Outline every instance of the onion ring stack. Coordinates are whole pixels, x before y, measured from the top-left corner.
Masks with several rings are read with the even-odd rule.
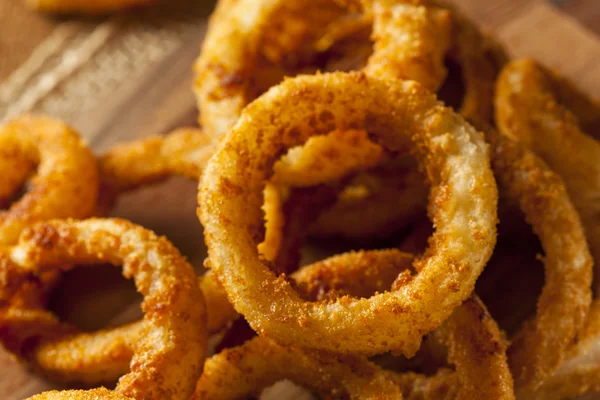
[[[46,117],[23,116],[0,128],[0,265],[0,341],[7,350],[35,372],[63,383],[82,383],[93,388],[118,379],[116,387],[45,392],[30,399],[236,399],[260,395],[264,388],[286,378],[325,398],[376,399],[566,399],[600,392],[600,232],[596,202],[599,174],[600,103],[587,97],[566,79],[531,60],[508,61],[504,48],[444,0],[219,0],[195,67],[194,86],[202,125],[115,146],[97,160],[69,126]],[[98,262],[119,266],[144,297],[142,321],[97,332],[82,332],[50,311],[49,293],[62,272]],[[207,272],[199,278],[170,241],[126,220],[94,217],[108,215],[121,194],[173,176],[199,181],[197,216],[204,228]],[[56,13],[103,13],[151,0],[97,1],[28,1],[33,8]],[[223,339],[207,359],[208,337]]]

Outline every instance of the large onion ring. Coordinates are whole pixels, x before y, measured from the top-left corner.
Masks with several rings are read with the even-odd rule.
[[[30,187],[20,200],[11,205],[8,210],[0,210],[0,245],[15,244],[23,228],[33,223],[54,218],[83,218],[91,216],[94,212],[99,183],[95,158],[75,131],[62,122],[44,117],[24,116],[7,123],[0,130],[0,169],[3,173],[0,179],[0,202],[7,205],[23,185],[31,173],[35,173],[30,180]]]
[[[291,79],[274,88],[246,108],[239,122],[228,135],[205,169],[199,194],[200,212],[211,263],[236,310],[244,315],[254,329],[280,343],[343,352],[373,354],[394,349],[409,355],[415,352],[423,335],[439,326],[461,302],[468,297],[495,244],[497,191],[489,163],[488,149],[481,135],[457,115],[437,102],[433,96],[415,82],[386,81],[359,73],[334,73]],[[304,143],[310,136],[348,127],[367,130],[388,151],[408,150],[410,140],[431,184],[431,216],[438,228],[432,238],[433,245],[422,261],[424,268],[411,282],[393,292],[358,300],[341,300],[328,304],[304,302],[285,280],[276,277],[258,256],[255,240],[259,235],[264,185],[278,156],[290,148]],[[259,295],[257,291],[274,294],[270,296]]]
[[[206,349],[205,306],[193,269],[167,240],[127,221],[112,219],[90,219],[85,221],[52,221],[33,226],[24,231],[19,242],[2,261],[3,284],[2,298],[6,299],[24,281],[47,270],[66,270],[79,263],[108,262],[116,265],[123,264],[124,276],[134,278],[137,288],[146,297],[141,307],[145,312],[143,332],[134,343],[134,352],[129,373],[120,378],[117,388],[117,392],[133,398],[162,399],[169,397],[186,398],[193,392],[196,375],[189,371],[201,371]],[[7,348],[20,357],[31,362],[30,355],[35,344],[73,333],[73,328],[60,323],[54,315],[44,309],[9,309],[2,309],[0,316],[0,337]],[[57,379],[72,379],[72,376],[57,376],[53,370],[43,370],[46,374]],[[75,364],[85,356],[85,349],[76,349],[84,354],[72,353]],[[103,376],[95,376],[92,380],[100,380]],[[41,365],[32,365],[39,369]]]

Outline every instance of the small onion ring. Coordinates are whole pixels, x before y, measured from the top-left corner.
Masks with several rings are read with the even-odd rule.
[[[86,390],[76,390],[54,391],[49,391],[31,397],[25,400],[133,400],[130,398],[104,388],[96,388],[98,389]]]
[[[532,150],[563,178],[570,196],[580,215],[586,231],[587,240],[595,263],[595,292],[600,294],[600,222],[600,204],[597,200],[600,189],[600,165],[597,161],[600,157],[600,143],[581,131],[576,115],[561,104],[555,90],[556,82],[550,72],[529,58],[512,62],[505,67],[500,76],[497,84],[496,107],[496,120],[501,133],[518,141]]]
[[[79,263],[107,262],[116,265],[122,264],[124,276],[134,278],[137,288],[145,297],[142,308],[145,313],[143,333],[134,344],[134,352],[129,373],[121,377],[117,386],[117,392],[135,398],[155,399],[174,398],[186,398],[193,392],[196,375],[188,371],[201,371],[207,345],[205,304],[193,270],[171,243],[149,231],[124,220],[110,219],[90,219],[83,221],[59,220],[42,223],[25,230],[19,241],[2,260],[2,299],[6,299],[23,282],[47,270],[67,270]],[[76,339],[73,328],[60,323],[52,313],[42,309],[9,309],[2,309],[0,316],[0,337],[7,348],[22,359],[31,362],[32,347],[38,343],[71,335]],[[64,360],[58,360],[59,368],[40,371],[56,379],[71,380],[73,375],[64,375]],[[83,348],[84,354],[72,354],[74,363],[72,367],[76,372],[79,360],[86,354]],[[103,376],[95,376],[91,379],[95,381]],[[40,365],[33,364],[34,368],[40,369]]]
[[[224,140],[206,168],[199,193],[200,215],[205,231],[211,266],[217,274],[236,310],[245,316],[253,329],[283,344],[348,353],[376,354],[394,349],[411,356],[418,348],[422,336],[440,325],[462,301],[468,297],[495,244],[497,191],[489,163],[488,149],[481,135],[459,116],[436,101],[434,97],[414,81],[388,81],[358,73],[333,73],[290,79],[272,89],[246,108],[239,122]],[[258,256],[255,240],[259,235],[264,185],[278,156],[288,149],[302,144],[313,135],[347,127],[366,130],[388,151],[407,150],[411,142],[432,186],[430,211],[437,228],[432,238],[433,245],[422,260],[424,268],[411,282],[393,292],[358,300],[339,300],[330,304],[304,302],[287,282],[276,277]],[[274,294],[270,296],[257,295],[257,291]]]
[[[0,180],[0,200],[6,204],[25,182],[30,173],[36,171],[30,181],[31,186],[25,195],[6,210],[0,210],[0,245],[13,245],[25,227],[33,223],[55,218],[85,218],[93,215],[98,194],[99,181],[95,157],[75,131],[62,122],[45,117],[26,115],[5,124],[0,130],[0,170],[4,171]]]

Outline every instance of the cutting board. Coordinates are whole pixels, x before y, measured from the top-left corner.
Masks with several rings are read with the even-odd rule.
[[[576,0],[547,2],[542,0],[455,0],[465,13],[496,34],[514,56],[532,56],[569,76],[590,94],[600,97],[600,3],[596,0]],[[97,104],[102,105],[74,116],[69,122],[77,127],[95,151],[101,153],[115,143],[166,132],[176,127],[195,124],[197,113],[190,88],[192,79],[191,64],[197,56],[206,24],[198,24],[175,49],[106,97],[98,99]],[[180,179],[173,179],[165,183],[123,196],[113,215],[130,219],[170,238],[195,266],[200,266],[205,253],[200,226],[195,216],[196,198],[196,183]],[[63,317],[87,329],[94,329],[131,318],[138,313],[137,306],[130,306],[139,301],[131,283],[121,279],[117,268],[100,267],[90,270],[77,270],[67,277],[62,290],[64,294],[54,299],[54,307],[60,310]],[[29,372],[0,349],[0,399],[20,400],[38,392],[60,387]],[[270,394],[272,398],[301,398],[298,390],[283,385]]]

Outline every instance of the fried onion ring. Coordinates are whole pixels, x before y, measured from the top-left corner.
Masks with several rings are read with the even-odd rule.
[[[526,59],[512,62],[502,71],[497,85],[496,108],[496,120],[501,133],[522,143],[537,154],[556,172],[563,178],[570,196],[580,215],[586,231],[587,240],[595,263],[595,292],[600,291],[600,204],[597,199],[600,188],[600,166],[597,161],[600,157],[600,143],[581,131],[577,117],[559,102],[554,89],[552,74],[532,60]]]
[[[312,0],[298,3],[275,0],[265,0],[258,4],[253,0],[240,0],[227,11],[217,13],[211,20],[201,53],[195,67],[197,75],[195,86],[202,126],[218,139],[233,126],[245,106],[270,86],[276,84],[286,75],[295,75],[317,55],[317,43],[326,33],[330,24],[334,26],[342,18],[348,14],[347,7],[340,7],[330,0]],[[443,54],[447,47],[450,28],[447,12],[406,4],[396,5],[383,1],[377,3],[376,33],[380,38],[367,68],[377,75],[383,71],[396,77],[411,77],[415,74],[426,82],[434,79],[438,85],[446,74],[443,65]],[[269,85],[260,87],[263,58],[280,65],[272,74]],[[273,24],[272,21],[285,21],[285,25]],[[291,61],[295,68],[284,68]],[[253,14],[248,15],[248,9],[256,10]],[[279,41],[273,44],[274,37]]]
[[[195,399],[224,398],[240,398],[248,394],[259,394],[263,388],[285,378],[314,389],[319,393],[325,378],[327,392],[332,389],[330,379],[340,380],[338,374],[347,375],[348,367],[340,368],[340,361],[350,365],[350,371],[360,371],[360,377],[352,379],[353,384],[365,388],[364,378],[379,383],[392,379],[401,389],[406,399],[437,398],[441,392],[448,398],[476,398],[513,399],[512,382],[505,354],[506,346],[495,323],[479,300],[471,299],[463,303],[435,334],[449,346],[449,361],[456,366],[456,372],[444,368],[431,377],[413,373],[399,374],[375,370],[366,360],[354,357],[340,356],[327,356],[314,352],[282,347],[264,338],[257,338],[238,347],[221,353],[207,360],[205,372],[197,383]],[[375,292],[387,290],[399,274],[408,269],[413,256],[394,250],[356,252],[339,255],[303,268],[293,275],[295,285],[304,298],[311,300],[332,300],[339,296],[369,297]],[[326,370],[332,374],[323,374],[321,368],[316,368],[324,356],[328,361]],[[344,393],[333,393],[333,397],[342,397]],[[397,399],[399,394],[389,395]],[[287,357],[296,357],[294,362]],[[318,379],[312,374],[319,373]]]
[[[539,238],[546,255],[544,260],[545,272],[545,283],[539,299],[535,319],[528,322],[517,332],[508,350],[509,361],[517,390],[538,385],[559,366],[572,341],[583,326],[591,302],[592,260],[585,238],[585,234],[578,213],[569,198],[565,185],[560,177],[548,168],[542,160],[524,147],[488,127],[485,138],[490,142],[493,169],[501,193],[518,202],[526,218]]]
[[[6,206],[33,173],[27,192],[7,210],[0,210],[0,245],[10,245],[15,243],[23,229],[33,223],[55,218],[85,218],[93,215],[98,194],[99,181],[95,158],[75,131],[62,122],[45,117],[24,116],[7,123],[0,130],[0,170],[4,172],[0,181],[0,202]]]
[[[109,13],[136,6],[151,4],[156,0],[67,0],[24,0],[27,6],[36,11],[47,13],[62,14],[102,14]]]
[[[240,399],[252,394],[258,395],[265,388],[283,379],[288,379],[305,386],[324,397],[358,399],[378,399],[385,394],[385,398],[403,399],[400,388],[395,382],[392,375],[364,358],[348,356],[343,357],[290,347],[281,346],[266,338],[257,337],[238,347],[227,349],[206,360],[204,372],[197,384],[193,400],[224,399]]]
[[[349,353],[376,354],[392,349],[410,355],[416,351],[423,335],[439,326],[470,293],[495,244],[497,191],[489,163],[488,149],[481,135],[459,116],[436,101],[435,97],[415,82],[388,81],[358,73],[334,73],[290,79],[272,89],[245,109],[240,121],[228,135],[208,164],[199,191],[200,214],[211,263],[236,310],[245,316],[254,330],[284,344]],[[433,245],[422,260],[423,270],[404,286],[393,292],[376,295],[368,299],[339,299],[329,304],[304,302],[287,282],[276,277],[258,256],[255,240],[260,237],[262,193],[277,157],[288,149],[303,144],[312,135],[350,127],[367,130],[388,151],[408,150],[411,142],[431,184],[431,216],[438,227],[432,238]],[[259,295],[257,291],[274,294],[270,296]]]
[[[123,274],[134,279],[138,290],[146,297],[141,307],[145,313],[142,330],[133,343],[133,357],[130,364],[130,372],[120,378],[116,391],[126,396],[145,399],[186,398],[192,393],[197,375],[188,371],[201,371],[207,343],[205,324],[206,317],[204,301],[193,270],[171,243],[149,231],[124,220],[110,219],[90,219],[85,221],[57,220],[34,225],[23,232],[19,241],[2,260],[2,299],[7,299],[25,281],[47,270],[67,270],[79,263],[107,262],[116,265],[123,264]],[[70,354],[74,364],[69,366],[69,359],[54,360],[55,365],[35,364],[35,348],[41,343],[69,338],[80,343],[85,343],[72,327],[61,324],[53,314],[43,309],[5,309],[0,314],[0,335],[5,347],[43,373],[55,379],[68,381],[75,379],[98,381],[103,378],[104,369],[100,367],[97,375],[90,377],[85,374],[78,376],[77,371],[80,361],[86,354],[87,347],[69,346],[74,342],[67,340],[62,342],[65,348],[53,344],[54,352]],[[125,334],[128,328],[120,328]]]

